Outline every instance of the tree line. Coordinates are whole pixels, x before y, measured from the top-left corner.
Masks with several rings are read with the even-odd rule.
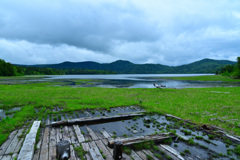
[[[77,69],[57,69],[51,68],[35,67],[31,67],[12,65],[12,64],[1,59],[0,60],[0,76],[12,76],[31,75],[55,75],[74,74],[115,74],[115,72],[109,71],[99,70],[95,70]]]
[[[224,76],[228,76],[233,78],[236,79],[240,79],[240,57],[237,57],[237,63],[234,65],[227,65],[219,70],[216,71],[216,74],[220,74]]]

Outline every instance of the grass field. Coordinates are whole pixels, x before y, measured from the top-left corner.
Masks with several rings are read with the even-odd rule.
[[[48,113],[47,108],[51,108],[55,106],[63,107],[65,109],[61,112],[67,112],[75,110],[80,110],[88,108],[104,108],[134,105],[144,107],[148,112],[168,113],[180,117],[184,119],[188,119],[198,124],[209,124],[221,127],[240,135],[240,121],[239,117],[240,113],[240,87],[234,87],[202,88],[180,89],[138,89],[116,88],[74,88],[66,86],[51,86],[49,81],[43,83],[12,85],[0,85],[0,107],[5,109],[20,106],[21,110],[12,118],[7,118],[0,122],[0,144],[4,141],[12,130],[23,125],[27,119],[35,119],[38,117],[46,116]],[[34,113],[36,108],[40,109],[39,113]]]

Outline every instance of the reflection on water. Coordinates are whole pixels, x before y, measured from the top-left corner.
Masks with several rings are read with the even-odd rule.
[[[162,80],[156,81],[158,80],[152,81],[126,81],[120,80],[116,81],[115,79],[114,83],[112,83],[113,81],[109,80],[107,81],[103,81],[103,83],[101,84],[96,84],[95,87],[114,88],[156,88],[152,85],[155,83],[156,84],[162,84],[166,85],[166,88],[174,88],[178,89],[183,88],[196,88],[215,87],[219,87],[226,86],[224,87],[240,86],[240,83],[235,83],[213,82],[209,82],[191,81],[185,81],[167,80]]]
[[[213,75],[211,74],[117,74],[115,75],[68,75],[52,76],[48,78],[45,78],[45,80],[60,81],[64,81],[64,82],[68,81],[68,85],[71,85],[77,87],[93,87],[114,88],[154,88],[153,84],[163,84],[168,88],[178,88],[176,89],[185,88],[195,88],[216,87],[224,86],[228,87],[235,86],[240,86],[240,83],[218,82],[212,82],[190,81],[182,81],[174,80],[162,79],[158,77],[185,77],[192,76]],[[75,82],[75,81],[80,79],[90,79],[92,83],[82,83],[81,85],[73,83]]]

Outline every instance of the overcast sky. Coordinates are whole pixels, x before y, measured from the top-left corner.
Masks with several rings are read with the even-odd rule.
[[[119,59],[128,60],[134,63],[155,63],[175,66],[190,63],[204,58],[221,59],[236,61],[236,57],[240,55],[240,0],[130,0],[27,0],[0,0],[0,59],[17,64],[34,64],[57,63],[68,61],[76,62],[89,61],[94,61],[102,63],[108,63]]]

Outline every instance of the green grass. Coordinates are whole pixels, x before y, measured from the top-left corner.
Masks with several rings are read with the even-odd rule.
[[[131,89],[125,88],[74,88],[66,86],[51,86],[49,81],[44,83],[13,85],[0,85],[0,108],[7,109],[17,106],[21,106],[21,111],[17,112],[13,118],[6,119],[0,122],[0,144],[5,141],[10,132],[16,128],[22,126],[27,119],[35,119],[38,117],[46,117],[46,114],[50,113],[49,108],[56,106],[63,108],[63,112],[68,112],[76,110],[80,110],[88,108],[93,109],[97,108],[108,109],[112,107],[125,106],[129,106],[134,105],[144,107],[148,112],[166,113],[174,115],[184,119],[190,119],[193,123],[215,125],[234,132],[235,134],[240,135],[240,129],[238,126],[240,123],[239,117],[240,113],[240,87],[236,87],[202,88],[176,89],[163,89],[161,90],[153,88],[154,89],[140,88]],[[225,120],[237,119],[237,121],[229,122],[224,123],[218,120],[209,121],[212,118],[219,118]],[[38,108],[40,111],[36,114],[33,108]],[[141,98],[142,102],[138,103]]]
[[[82,146],[80,143],[80,146],[74,148],[75,151],[78,157],[82,160],[86,159],[84,157],[84,155],[88,153],[89,152],[84,151]]]
[[[240,79],[233,79],[229,77],[225,76],[217,75],[208,75],[204,76],[194,76],[190,77],[192,76],[188,77],[161,77],[161,79],[165,79],[180,80],[196,81],[221,81],[236,82],[240,82]]]

